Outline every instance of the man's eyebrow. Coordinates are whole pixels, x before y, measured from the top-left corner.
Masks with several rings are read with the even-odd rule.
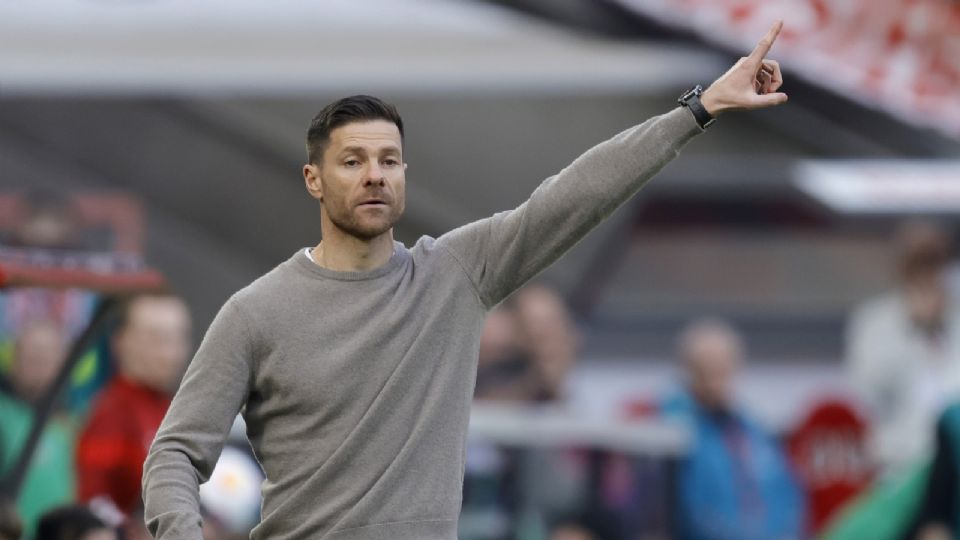
[[[339,155],[352,154],[366,154],[366,149],[361,146],[348,146],[340,150]]]
[[[339,152],[339,155],[352,154],[367,154],[367,148],[359,145],[352,145],[344,148]],[[400,154],[401,152],[400,148],[393,145],[392,145],[379,149],[380,154],[389,153]]]

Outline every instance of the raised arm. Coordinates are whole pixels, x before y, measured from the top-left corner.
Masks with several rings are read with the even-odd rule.
[[[472,281],[481,300],[488,307],[492,307],[558,258],[640,189],[664,166],[677,156],[681,148],[694,136],[703,131],[688,108],[680,107],[625,131],[587,151],[559,173],[543,182],[525,203],[516,208],[470,224],[450,232],[439,239],[437,244],[448,250],[459,263]],[[777,92],[782,82],[779,65],[765,57],[783,25],[778,21],[749,56],[742,58],[702,94],[702,105],[712,117],[728,110],[761,108],[783,103],[787,95]]]
[[[201,518],[199,500],[199,484],[209,479],[235,416],[246,401],[252,378],[252,337],[247,318],[232,298],[224,306],[214,320],[188,369],[157,434],[145,463],[142,482],[146,524],[151,534],[157,539],[201,539]]]

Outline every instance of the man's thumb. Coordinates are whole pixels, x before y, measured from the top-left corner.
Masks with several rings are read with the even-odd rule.
[[[775,92],[756,96],[754,100],[754,104],[759,107],[763,107],[779,105],[785,103],[788,99],[787,94],[780,92]]]

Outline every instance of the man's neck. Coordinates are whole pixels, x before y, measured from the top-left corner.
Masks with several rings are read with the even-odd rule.
[[[312,260],[318,265],[329,270],[340,271],[368,271],[382,266],[388,262],[394,251],[394,243],[391,229],[383,234],[370,240],[360,239],[349,235],[325,233],[323,239],[311,252]]]

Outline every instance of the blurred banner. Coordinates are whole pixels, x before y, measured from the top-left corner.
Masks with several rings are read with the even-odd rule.
[[[772,56],[784,62],[788,70],[869,106],[882,109],[918,126],[935,128],[952,137],[960,138],[960,2],[945,0],[614,0],[633,11],[668,25],[693,30],[705,39],[737,50],[748,51],[774,20],[783,18],[785,26]]]

